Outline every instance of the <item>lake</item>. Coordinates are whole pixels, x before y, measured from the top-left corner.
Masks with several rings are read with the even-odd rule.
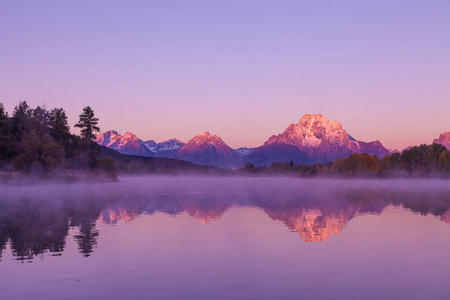
[[[316,179],[213,177],[127,177],[113,183],[92,183],[17,185],[0,185],[0,299],[446,299],[450,299],[450,182],[446,180],[342,180]]]

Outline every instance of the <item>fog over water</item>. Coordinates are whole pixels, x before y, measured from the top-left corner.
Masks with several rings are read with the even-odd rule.
[[[321,299],[346,299],[350,297],[369,299],[448,299],[450,291],[446,284],[450,274],[450,188],[448,180],[349,180],[243,177],[189,177],[150,176],[146,177],[124,177],[118,182],[100,183],[46,184],[0,184],[0,273],[0,288],[4,296],[40,299],[77,299],[95,297],[146,299],[200,299],[204,298],[227,299],[297,299],[303,297]]]

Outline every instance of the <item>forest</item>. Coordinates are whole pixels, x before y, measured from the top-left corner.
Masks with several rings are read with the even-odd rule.
[[[80,135],[71,134],[67,116],[63,108],[48,109],[44,106],[38,106],[34,109],[29,106],[26,101],[22,101],[15,107],[11,117],[0,102],[0,170],[11,173],[17,172],[42,178],[46,178],[50,175],[61,176],[61,171],[71,170],[70,174],[78,174],[105,175],[116,178],[114,163],[112,159],[100,159],[101,148],[95,141],[95,133],[99,131],[98,120],[89,106],[85,107],[79,116],[79,120],[74,126],[80,128]]]
[[[309,165],[280,162],[274,163],[269,167],[256,167],[250,163],[237,170],[225,170],[210,166],[201,166],[176,159],[143,157],[126,155],[98,145],[95,141],[96,133],[100,131],[94,112],[89,106],[83,108],[78,121],[74,126],[80,129],[80,135],[71,134],[67,116],[63,108],[48,109],[44,106],[30,107],[26,101],[22,101],[14,108],[11,117],[0,102],[0,167],[2,180],[16,173],[29,175],[40,178],[56,178],[87,175],[117,179],[118,174],[181,174],[226,175],[284,175],[304,177],[324,176],[329,177],[449,177],[450,173],[450,151],[440,144],[422,145],[413,147],[400,153],[394,153],[381,158],[367,154],[352,154],[348,157],[322,164]]]
[[[126,155],[99,145],[95,141],[96,133],[100,131],[98,125],[99,119],[95,117],[94,111],[88,106],[83,109],[78,121],[74,126],[80,129],[80,135],[71,134],[67,115],[63,108],[48,109],[44,106],[30,107],[26,101],[22,101],[14,108],[11,117],[0,102],[0,180],[21,179],[17,174],[40,179],[54,179],[67,181],[93,179],[117,179],[118,174],[203,174],[207,175],[218,174],[223,174],[227,172],[217,167],[201,166],[188,162],[175,159],[146,157]]]
[[[269,167],[256,168],[253,164],[249,163],[243,168],[237,171],[238,173],[245,174],[289,174],[294,176],[309,177],[315,176],[338,177],[353,177],[357,176],[368,177],[450,177],[450,151],[444,146],[439,144],[423,145],[413,147],[400,153],[395,153],[385,156],[381,159],[375,155],[353,153],[349,157],[322,164],[316,164],[312,166],[304,164],[295,165],[292,160],[290,163],[280,162],[274,163]]]

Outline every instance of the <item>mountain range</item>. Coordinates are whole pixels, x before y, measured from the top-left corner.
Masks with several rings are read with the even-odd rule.
[[[99,134],[96,139],[97,143],[125,154],[153,157],[175,158],[195,163],[201,165],[210,165],[225,168],[238,168],[248,163],[252,163],[257,167],[268,166],[275,162],[288,162],[292,161],[296,164],[307,164],[324,163],[332,161],[338,158],[344,158],[353,153],[365,153],[377,156],[381,158],[389,154],[400,151],[386,149],[380,141],[365,142],[356,140],[344,130],[340,122],[329,120],[326,116],[319,114],[306,114],[296,124],[290,124],[283,133],[271,136],[262,146],[255,148],[244,148],[232,149],[218,135],[213,135],[206,131],[197,135],[185,143],[175,138],[159,143],[152,140],[146,141],[141,140],[135,135],[129,132],[122,136],[116,131],[112,130]],[[450,132],[446,132],[432,142],[442,144],[450,149]]]

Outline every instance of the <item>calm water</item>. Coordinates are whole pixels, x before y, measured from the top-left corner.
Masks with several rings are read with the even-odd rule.
[[[450,299],[450,182],[425,180],[385,181],[359,180],[306,180],[279,178],[220,178],[144,177],[123,179],[117,183],[93,184],[0,185],[0,288],[0,299],[446,299]]]

